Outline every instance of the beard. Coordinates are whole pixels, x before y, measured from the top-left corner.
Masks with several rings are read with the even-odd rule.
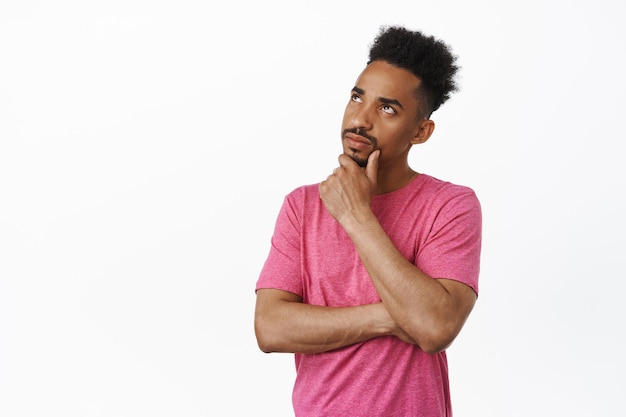
[[[349,128],[342,131],[342,140],[347,133],[357,134],[361,136],[369,141],[372,147],[372,152],[378,148],[378,142],[377,138],[366,133],[361,131],[361,129],[357,128]],[[369,154],[365,157],[358,154],[358,150],[350,148],[349,150],[351,153],[346,152],[360,167],[365,168],[367,165]]]
[[[356,155],[356,152],[353,152],[352,155],[348,155],[362,168],[365,168],[367,165],[368,159],[366,158],[360,157]]]

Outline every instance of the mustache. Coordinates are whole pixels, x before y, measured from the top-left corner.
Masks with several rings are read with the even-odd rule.
[[[359,128],[346,128],[348,129],[344,129],[342,133],[342,137],[345,137],[346,133],[350,133],[361,136],[368,140],[372,145],[375,149],[377,146],[377,138],[368,134],[364,132]]]

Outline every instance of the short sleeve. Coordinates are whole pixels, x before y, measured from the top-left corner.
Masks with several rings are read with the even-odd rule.
[[[301,212],[298,207],[291,193],[284,200],[278,215],[271,241],[270,250],[256,284],[256,290],[266,288],[279,289],[303,296],[303,288],[301,276],[301,222],[299,216]]]
[[[478,283],[482,238],[482,215],[480,203],[472,189],[462,187],[463,191],[446,197],[434,220],[432,228],[426,240],[417,254],[416,261],[417,266],[433,278],[442,278],[456,280],[464,283],[469,286],[478,294]]]

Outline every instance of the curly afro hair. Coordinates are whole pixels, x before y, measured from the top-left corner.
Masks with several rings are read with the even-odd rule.
[[[460,67],[456,63],[456,57],[444,42],[431,36],[427,36],[418,31],[412,31],[396,26],[383,26],[370,47],[368,64],[377,60],[381,60],[398,67],[407,69],[421,80],[421,85],[418,92],[418,100],[421,96],[422,110],[424,114],[429,115],[436,110],[449,98],[451,94],[459,89],[455,81],[455,76]]]

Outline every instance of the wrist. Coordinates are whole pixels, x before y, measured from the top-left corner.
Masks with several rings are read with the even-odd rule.
[[[354,211],[349,213],[341,219],[340,223],[349,236],[356,237],[360,233],[367,232],[374,225],[379,223],[377,219],[369,207],[366,208],[360,211]]]

